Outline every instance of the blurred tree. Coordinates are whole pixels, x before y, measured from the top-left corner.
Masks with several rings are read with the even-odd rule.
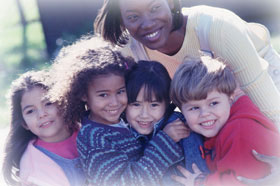
[[[92,33],[93,29],[93,22],[97,14],[97,11],[101,6],[103,2],[102,0],[46,0],[37,0],[41,21],[43,28],[45,39],[47,46],[47,50],[50,57],[51,58],[55,57],[59,49],[64,45],[66,45],[74,41],[82,35]]]
[[[8,124],[9,116],[5,96],[12,80],[18,77],[19,74],[32,69],[39,69],[49,65],[45,63],[47,61],[45,53],[45,42],[43,37],[39,15],[36,3],[36,0],[13,0],[11,1],[0,1],[0,129]]]
[[[16,0],[16,4],[18,9],[20,19],[20,23],[22,27],[22,48],[21,46],[22,50],[22,59],[21,66],[24,67],[28,66],[29,61],[28,63],[27,50],[27,37],[26,32],[27,26],[27,22],[25,18],[24,11],[19,0]]]

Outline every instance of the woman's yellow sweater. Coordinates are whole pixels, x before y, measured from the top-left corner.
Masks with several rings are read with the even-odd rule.
[[[270,44],[269,38],[270,40],[269,32],[262,26],[255,24],[245,22],[232,12],[225,9],[217,8],[206,6],[195,6],[197,7],[183,8],[182,10],[183,14],[188,16],[188,21],[186,27],[186,32],[183,44],[180,50],[175,55],[171,56],[166,55],[155,50],[151,50],[141,45],[141,44],[132,38],[127,45],[122,50],[122,54],[132,56],[137,60],[155,60],[160,62],[167,68],[170,75],[173,76],[179,64],[187,57],[197,57],[201,56],[199,39],[197,35],[197,29],[199,20],[202,14],[206,14],[212,16],[212,22],[210,27],[208,40],[210,49],[216,58],[218,57],[224,60],[232,69],[241,87],[266,116],[270,118],[277,126],[279,129],[280,123],[280,94],[267,71],[268,66],[268,62],[263,59],[259,52]],[[262,29],[263,35],[262,37],[254,28]]]

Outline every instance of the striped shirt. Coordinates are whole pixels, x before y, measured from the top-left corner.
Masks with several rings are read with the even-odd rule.
[[[132,132],[125,128],[115,127],[94,122],[85,117],[82,121],[82,127],[77,138],[77,146],[80,156],[83,169],[90,184],[97,186],[129,186],[147,186],[160,185],[162,177],[169,167],[181,160],[183,155],[182,150],[179,145],[174,142],[167,134],[161,131],[158,132],[144,149],[140,142],[133,136]]]

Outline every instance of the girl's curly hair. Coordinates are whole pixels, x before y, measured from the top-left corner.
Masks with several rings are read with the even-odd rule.
[[[111,74],[119,75],[125,77],[126,74],[135,63],[133,59],[129,57],[125,57],[108,43],[96,37],[84,37],[74,44],[70,46],[63,48],[59,55],[54,62],[51,70],[53,79],[57,82],[50,91],[51,100],[57,101],[62,108],[65,121],[69,124],[79,122],[86,109],[86,103],[81,98],[87,95],[88,85],[94,77],[101,75]]]

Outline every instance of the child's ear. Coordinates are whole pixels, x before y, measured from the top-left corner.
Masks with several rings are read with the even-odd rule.
[[[234,99],[234,95],[231,95],[229,98],[230,105],[232,105],[233,104],[235,100]]]
[[[81,98],[82,101],[87,102],[87,96],[85,95],[84,94]]]

